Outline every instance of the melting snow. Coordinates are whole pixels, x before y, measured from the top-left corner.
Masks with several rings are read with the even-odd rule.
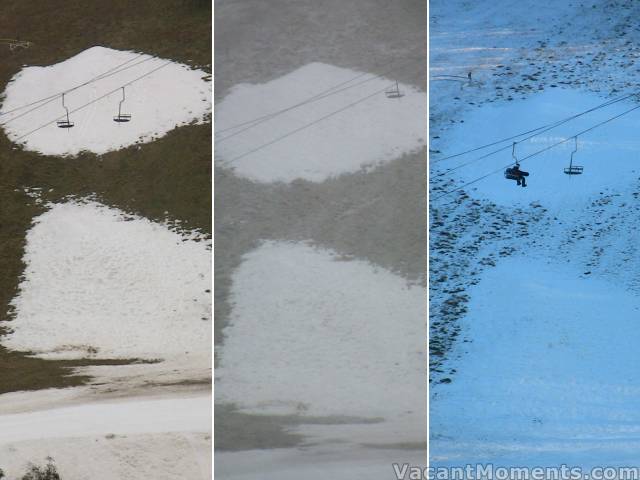
[[[4,324],[14,332],[2,338],[3,346],[11,349],[32,351],[41,356],[61,358],[94,357],[132,357],[174,359],[208,366],[211,347],[210,263],[211,253],[206,241],[202,241],[179,234],[162,225],[92,202],[71,202],[51,205],[50,210],[35,219],[33,227],[28,231],[25,257],[26,269],[19,293],[12,303],[15,308],[15,319]]]
[[[504,260],[495,268],[487,270],[479,284],[470,290],[469,312],[463,320],[463,336],[472,342],[459,342],[449,356],[448,367],[455,367],[457,371],[451,384],[438,389],[431,402],[431,429],[438,434],[430,443],[432,465],[461,464],[499,460],[501,465],[536,465],[573,464],[582,466],[605,465],[632,465],[637,459],[640,415],[640,372],[637,367],[636,347],[640,340],[638,325],[640,298],[608,282],[588,276],[551,258],[545,261],[526,258]]]
[[[230,94],[216,106],[216,153],[219,165],[234,169],[237,174],[259,182],[288,182],[300,178],[317,182],[344,173],[350,173],[396,159],[405,153],[422,148],[425,144],[427,125],[426,94],[410,86],[401,84],[398,89],[405,95],[399,98],[387,98],[383,90],[395,88],[395,82],[391,79],[319,63],[311,63],[287,75],[264,84],[241,84],[234,87]],[[297,108],[289,108],[317,96],[318,98]],[[309,128],[297,130],[313,122]],[[272,114],[286,109],[278,115]]]
[[[84,150],[100,154],[138,143],[149,142],[164,135],[175,127],[195,122],[202,123],[211,111],[211,84],[203,80],[208,74],[185,65],[132,51],[119,51],[102,47],[93,47],[61,63],[44,67],[34,66],[26,67],[12,78],[5,91],[0,112],[0,125],[12,141],[23,144],[26,149],[50,155],[75,155]],[[72,129],[59,129],[55,121],[65,115],[60,94],[99,76],[99,80],[65,94],[65,103],[70,111],[70,120],[76,124]],[[152,73],[126,87],[122,112],[133,115],[129,123],[115,123],[112,118],[118,113],[118,105],[122,97],[120,87],[152,71]],[[95,102],[75,112],[73,111],[94,100]]]
[[[426,323],[424,319],[426,292],[420,287],[408,286],[405,280],[385,270],[361,261],[341,261],[335,253],[299,243],[267,242],[247,255],[233,277],[232,300],[234,306],[229,325],[225,330],[225,342],[219,350],[220,364],[217,372],[218,401],[234,402],[246,410],[263,413],[384,417],[384,423],[362,426],[368,432],[359,441],[397,442],[409,437],[408,441],[420,441],[425,435],[426,406],[417,401],[426,391]],[[342,426],[332,425],[327,432],[322,426],[309,426],[308,433],[334,438],[341,435],[353,438],[353,427],[341,433]]]

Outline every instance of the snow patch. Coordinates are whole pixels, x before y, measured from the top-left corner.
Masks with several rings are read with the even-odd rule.
[[[263,84],[241,84],[234,87],[229,95],[216,105],[216,149],[218,165],[233,169],[238,175],[260,182],[289,182],[299,178],[317,182],[344,173],[350,173],[396,159],[405,153],[421,149],[426,143],[427,116],[426,105],[426,94],[408,85],[400,84],[398,89],[405,95],[399,98],[387,98],[383,90],[395,88],[395,80],[320,63],[311,63],[287,75]],[[274,116],[273,114],[318,95],[318,99]],[[292,133],[305,125],[318,121],[308,128]],[[371,95],[368,99],[349,107],[348,106]],[[340,113],[323,118],[344,108]],[[325,94],[330,87],[332,95]]]
[[[439,386],[432,396],[430,407],[432,439],[430,445],[432,465],[462,465],[481,461],[505,465],[558,465],[562,463],[588,467],[596,465],[632,465],[637,459],[640,428],[640,375],[635,357],[636,347],[640,340],[638,325],[640,298],[600,279],[582,275],[566,265],[523,257],[501,261],[497,267],[485,271],[481,282],[470,290],[469,314],[462,320],[463,337],[472,341],[458,343],[450,355],[446,366],[457,370],[451,384]]]
[[[517,144],[515,153],[518,160],[566,139],[570,140],[539,155],[521,162],[521,169],[530,172],[526,188],[518,187],[515,181],[505,179],[503,175],[504,168],[513,164],[511,140],[476,152],[439,162],[437,158],[466,150],[561,120],[604,103],[608,100],[593,94],[557,88],[534,95],[526,99],[492,105],[487,105],[471,110],[465,117],[465,121],[449,132],[448,151],[431,157],[431,164],[435,175],[456,169],[444,176],[456,179],[459,185],[490,175],[464,189],[473,197],[490,200],[500,205],[527,205],[534,201],[554,210],[586,204],[587,200],[606,189],[619,189],[627,186],[639,177],[640,144],[636,132],[640,109],[578,137],[578,149],[574,156],[574,165],[584,166],[583,175],[565,175],[564,168],[568,166],[576,143],[571,138],[577,133],[636,106],[631,100],[622,101],[590,113]],[[479,157],[501,148],[501,152],[485,158]]]
[[[33,66],[24,68],[10,80],[5,91],[0,112],[0,124],[11,141],[23,144],[26,149],[49,155],[76,155],[83,150],[101,154],[137,143],[146,143],[163,136],[176,127],[194,122],[203,123],[211,110],[211,84],[203,80],[208,74],[185,65],[132,51],[120,51],[102,47],[92,47],[65,61],[46,67]],[[71,112],[70,119],[76,125],[69,129],[58,129],[55,120],[65,115],[60,94],[103,74],[103,78],[65,94],[65,103]],[[112,118],[117,114],[122,91],[118,88],[150,72],[148,76],[126,86],[122,112],[133,115],[129,123],[115,123]],[[76,112],[72,111],[94,100],[98,101]],[[34,102],[34,105],[14,110]]]
[[[219,348],[220,364],[216,371],[217,401],[235,403],[246,411],[261,413],[319,415],[343,415],[365,417],[384,417],[385,422],[365,426],[369,436],[359,441],[391,443],[415,434],[411,440],[419,441],[426,432],[426,402],[415,402],[426,392],[426,292],[421,287],[409,286],[405,280],[383,269],[362,261],[343,261],[332,251],[315,248],[302,243],[267,242],[248,254],[234,275],[231,296],[233,307],[229,325],[225,330],[225,343]],[[305,426],[307,432],[333,438],[340,435],[341,426]],[[350,430],[345,436],[354,438]]]
[[[12,303],[15,310],[15,319],[3,324],[13,331],[2,339],[3,346],[15,350],[31,351],[46,358],[111,357],[162,359],[208,367],[211,348],[210,262],[211,252],[207,242],[181,235],[160,224],[90,201],[71,201],[66,203],[51,205],[48,211],[36,218],[26,237],[25,272],[19,293]]]

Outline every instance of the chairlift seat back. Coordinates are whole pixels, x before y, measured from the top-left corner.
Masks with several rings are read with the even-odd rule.
[[[129,122],[130,121],[132,117],[131,114],[120,114],[113,117],[113,121],[120,123],[122,123]]]
[[[400,91],[398,82],[396,80],[395,84],[395,88],[391,88],[385,91],[385,95],[389,98],[399,98],[405,95]]]
[[[573,175],[582,174],[583,172],[584,167],[580,166],[571,166],[564,169],[564,173],[569,175]]]
[[[70,128],[74,127],[74,123],[67,120],[58,120],[57,123],[58,128]]]
[[[385,93],[388,99],[389,98],[399,98],[404,96],[405,95],[400,92],[395,90],[391,91],[386,91]]]

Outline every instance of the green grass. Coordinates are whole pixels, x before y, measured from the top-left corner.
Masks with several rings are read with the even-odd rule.
[[[26,233],[34,217],[45,211],[44,202],[59,201],[70,195],[81,196],[94,195],[102,202],[155,220],[180,219],[185,227],[211,234],[211,125],[194,125],[176,129],[158,141],[99,156],[87,153],[74,158],[55,158],[16,149],[4,134],[0,132],[0,320],[11,320],[10,300],[16,295],[24,267],[22,260]],[[5,45],[0,45],[0,90],[25,65],[50,65],[64,60],[88,48],[98,45],[116,49],[133,50],[172,59],[211,71],[211,2],[196,0],[77,0],[4,0],[0,12],[0,37],[33,41],[31,48],[12,51]],[[77,366],[132,363],[135,359],[51,361],[34,358],[23,352],[10,351],[0,347],[0,392],[81,385],[91,380],[88,376],[73,375],[73,368]],[[21,190],[25,187],[43,188],[43,204],[38,205]]]

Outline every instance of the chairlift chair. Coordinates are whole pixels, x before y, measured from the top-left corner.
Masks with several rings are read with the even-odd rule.
[[[506,168],[504,172],[504,177],[509,180],[514,180],[518,182],[518,186],[522,183],[523,188],[526,186],[526,180],[523,178],[529,176],[528,172],[520,170],[519,167],[519,162],[515,154],[515,148],[516,142],[514,142],[512,149],[512,157],[514,160],[514,166]]]
[[[584,167],[582,166],[574,166],[572,162],[573,160],[573,156],[577,151],[577,137],[578,136],[574,137],[575,143],[575,147],[573,151],[571,153],[570,161],[570,165],[566,168],[564,168],[564,173],[568,175],[575,175],[582,174],[583,172]]]
[[[519,164],[515,163],[514,167],[509,167],[505,169],[504,176],[505,178],[511,180],[518,180],[523,178],[521,177],[527,177],[529,176],[529,172],[519,170]],[[517,174],[514,172],[518,172]]]
[[[390,89],[385,91],[385,95],[389,98],[399,98],[403,96],[404,96],[404,94],[400,92],[399,87],[397,79],[395,83],[395,88]]]
[[[122,100],[119,102],[118,113],[117,115],[113,117],[113,121],[120,123],[125,123],[130,121],[132,117],[131,114],[122,114],[121,109],[122,105],[125,100],[125,87],[122,87]]]
[[[66,119],[61,120],[57,120],[57,124],[58,128],[70,128],[74,127],[74,123],[70,121],[69,116],[69,111],[65,104],[64,98],[65,94],[63,92],[62,97],[62,105],[66,112]]]

